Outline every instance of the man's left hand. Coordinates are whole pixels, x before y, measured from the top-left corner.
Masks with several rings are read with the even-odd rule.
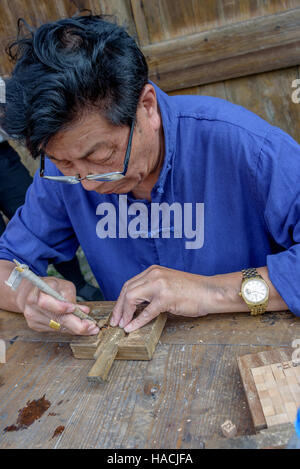
[[[184,272],[155,265],[152,266],[126,282],[123,287],[113,311],[110,324],[124,328],[125,332],[131,332],[145,325],[162,312],[166,311],[176,315],[194,317],[203,316],[213,312],[213,292],[215,293],[209,281],[209,277]],[[132,319],[136,309],[137,305],[145,302],[149,303],[141,313],[134,319]]]

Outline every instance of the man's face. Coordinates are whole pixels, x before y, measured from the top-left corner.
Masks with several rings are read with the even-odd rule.
[[[85,177],[89,174],[100,174],[117,171],[123,171],[123,165],[130,132],[129,126],[118,127],[111,124],[96,111],[84,115],[81,120],[77,122],[68,129],[58,133],[51,139],[46,148],[46,154],[64,175],[68,175]],[[161,122],[159,113],[157,109],[155,94],[151,85],[146,85],[138,107],[132,142],[131,154],[128,169],[125,177],[119,181],[111,182],[90,181],[86,180],[81,181],[82,186],[87,190],[91,190],[101,193],[126,193],[133,190],[146,179],[156,166],[161,150]]]

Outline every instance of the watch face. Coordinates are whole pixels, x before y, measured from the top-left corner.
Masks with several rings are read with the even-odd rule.
[[[244,297],[248,302],[258,304],[262,303],[267,297],[268,293],[268,288],[264,281],[257,279],[255,279],[251,280],[251,279],[244,283],[242,290]]]

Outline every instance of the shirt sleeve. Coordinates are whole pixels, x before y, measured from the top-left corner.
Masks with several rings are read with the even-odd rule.
[[[267,264],[270,280],[291,311],[300,317],[300,290],[299,286],[300,274],[300,146],[295,140],[279,128],[273,127],[266,137],[262,147],[257,167],[257,192],[263,212],[264,219],[272,239],[272,243],[276,248],[276,252],[267,256]]]
[[[13,217],[8,224],[5,231],[0,239],[0,259],[12,260],[16,258],[19,262],[27,264],[36,274],[45,276],[47,272],[48,263],[59,263],[70,260],[74,257],[79,244],[73,229],[64,203],[64,199],[60,190],[59,183],[42,179],[37,172],[31,185],[27,190],[25,202],[23,206],[18,208]],[[47,174],[52,175],[57,175],[58,171],[52,163],[48,161],[46,165]]]

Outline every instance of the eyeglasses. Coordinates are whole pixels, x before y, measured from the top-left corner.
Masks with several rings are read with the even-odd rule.
[[[94,175],[94,174],[81,178],[79,174],[76,176],[44,176],[45,164],[45,153],[43,152],[41,153],[40,162],[40,177],[50,180],[55,181],[71,184],[76,184],[84,180],[89,180],[109,182],[117,181],[125,177],[128,167],[131,152],[132,140],[135,122],[135,119],[133,119],[131,126],[128,143],[125,155],[123,166],[123,170],[121,173],[120,171],[101,174]]]

